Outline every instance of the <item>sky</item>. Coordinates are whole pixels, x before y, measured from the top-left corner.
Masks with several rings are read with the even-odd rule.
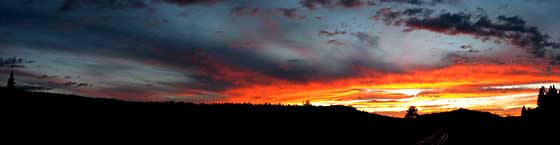
[[[233,102],[300,104],[308,100],[314,105],[349,105],[361,110],[391,116],[401,117],[409,106],[416,106],[421,114],[465,108],[490,112],[504,116],[518,116],[522,106],[536,107],[537,88],[560,83],[560,30],[560,1],[553,0],[303,0],[39,0],[2,0],[0,4],[0,73],[7,77],[0,82],[5,85],[10,70],[15,70],[18,87],[22,89],[137,101],[179,101],[200,103]]]

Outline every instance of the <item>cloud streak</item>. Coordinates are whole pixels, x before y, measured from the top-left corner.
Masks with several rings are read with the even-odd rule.
[[[526,48],[532,53],[539,57],[543,57],[547,47],[560,48],[560,43],[553,40],[547,35],[542,33],[538,28],[529,26],[526,25],[526,21],[516,16],[509,17],[505,16],[498,16],[495,21],[491,21],[489,17],[484,15],[475,17],[472,15],[464,13],[444,13],[434,17],[422,18],[415,17],[405,20],[405,24],[408,28],[425,30],[452,35],[463,34],[471,35],[482,38],[479,39],[491,39],[488,37],[494,37],[505,40],[509,40],[511,44]]]
[[[558,41],[551,38],[536,27],[527,25],[525,20],[517,16],[498,16],[494,19],[492,19],[485,14],[480,14],[476,15],[464,13],[455,13],[445,12],[437,14],[432,14],[434,10],[417,8],[407,9],[403,11],[394,11],[388,8],[378,11],[372,18],[383,21],[387,24],[399,26],[403,25],[408,28],[404,32],[408,32],[416,30],[425,30],[450,35],[470,35],[482,40],[497,39],[508,42],[513,45],[525,48],[537,57],[545,57],[546,53],[546,48],[559,48],[560,44]],[[547,57],[551,57],[549,54]]]
[[[321,8],[327,8],[332,9],[336,7],[351,8],[359,8],[364,6],[367,3],[361,0],[302,0],[298,3],[302,6],[312,10],[314,9]]]
[[[35,61],[29,60],[24,60],[23,58],[13,57],[10,57],[6,58],[0,58],[0,68],[21,68],[25,67],[25,65],[33,63]]]

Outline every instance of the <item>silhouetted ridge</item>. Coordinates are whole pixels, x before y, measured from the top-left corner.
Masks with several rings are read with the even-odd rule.
[[[418,115],[417,107],[411,106],[404,118],[395,118],[359,111],[349,106],[313,106],[307,101],[302,105],[260,104],[234,104],[230,103],[198,104],[182,102],[134,102],[112,99],[84,97],[80,96],[16,90],[14,76],[10,75],[8,84],[12,88],[0,88],[1,99],[0,108],[4,112],[3,121],[7,121],[19,131],[22,127],[67,126],[104,131],[116,128],[124,128],[134,130],[149,128],[163,129],[167,131],[149,131],[153,132],[196,132],[211,131],[214,138],[218,132],[225,136],[238,135],[249,136],[253,138],[265,136],[271,138],[279,137],[283,138],[306,137],[310,135],[320,136],[324,139],[341,139],[345,135],[348,139],[357,140],[363,139],[382,144],[416,144],[420,142],[424,144],[436,143],[451,144],[519,144],[523,143],[536,144],[545,141],[542,135],[549,131],[554,131],[557,122],[555,118],[558,111],[559,94],[554,85],[547,90],[543,87],[539,90],[538,108],[522,108],[523,117],[501,117],[492,113],[462,109],[446,112]],[[52,128],[48,130],[58,130],[61,128]],[[17,127],[13,124],[24,124]],[[135,133],[145,133],[140,131]],[[248,133],[239,133],[243,131]]]
[[[342,113],[367,114],[367,112],[359,111],[352,107],[346,106],[322,106],[298,105],[266,104],[256,104],[244,103],[240,104],[228,103],[198,104],[182,102],[132,102],[113,99],[97,98],[91,98],[72,95],[55,94],[39,92],[30,92],[1,88],[0,90],[5,98],[6,105],[19,108],[25,106],[41,107],[43,109],[34,111],[60,110],[63,111],[70,108],[74,110],[88,111],[94,113],[126,113],[131,112],[158,113],[167,113],[171,112],[184,113]],[[25,108],[20,108],[25,110]]]

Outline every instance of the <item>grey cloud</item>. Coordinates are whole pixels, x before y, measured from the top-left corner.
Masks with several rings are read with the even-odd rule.
[[[299,9],[293,8],[281,8],[279,9],[278,9],[283,15],[291,19],[303,19],[306,17],[304,16],[303,15],[298,13],[297,10]]]
[[[336,7],[339,6],[346,8],[356,8],[364,6],[366,4],[364,1],[360,0],[300,0],[299,4],[309,9],[324,8],[329,8],[331,9]],[[372,5],[371,3],[367,5]]]
[[[464,0],[381,0],[381,2],[388,2],[404,4],[419,5],[429,5],[446,4],[459,4]]]
[[[438,14],[432,14],[433,10],[418,8],[412,8],[400,11],[385,8],[378,11],[375,16],[373,16],[374,19],[383,21],[388,25],[394,25],[399,26],[403,25],[407,27],[406,31],[419,30],[426,30],[438,33],[442,33],[452,35],[464,34],[468,35],[472,35],[482,40],[487,40],[491,38],[497,38],[526,49],[531,53],[538,57],[544,57],[546,53],[546,48],[560,48],[560,43],[557,41],[552,39],[546,34],[542,32],[536,27],[527,25],[525,20],[517,16],[498,16],[493,20],[485,14],[476,14],[443,12]]]
[[[231,9],[230,14],[231,14],[235,16],[253,16],[259,13],[260,9],[258,8],[249,8],[245,6],[236,6]]]
[[[81,8],[88,7],[106,9],[141,9],[146,8],[150,5],[161,3],[173,4],[178,6],[199,5],[213,5],[224,0],[64,0],[61,5],[59,9],[60,11],[65,12],[76,10]]]
[[[65,12],[75,10],[84,7],[88,7],[105,8],[114,9],[135,8],[146,8],[148,3],[146,0],[64,0],[61,5],[59,9],[60,11]]]
[[[353,34],[357,38],[363,43],[368,44],[366,45],[370,47],[374,48],[372,47],[377,47],[378,45],[379,37],[372,36],[366,33],[362,32],[357,32]]]
[[[65,83],[62,85],[69,87],[91,87],[92,85],[87,83],[79,82],[69,81]]]
[[[34,84],[26,84],[22,85],[18,85],[15,87],[19,90],[32,91],[48,91],[53,90],[53,88],[45,86]]]
[[[26,66],[24,65],[30,64],[35,62],[31,60],[26,60],[22,58],[15,57],[1,58],[0,56],[0,68],[6,67],[7,68],[22,68]]]
[[[321,36],[325,36],[330,37],[338,35],[344,35],[348,33],[346,31],[342,31],[336,30],[333,32],[332,32],[325,30],[321,30],[320,32],[319,30],[319,35]]]
[[[470,14],[462,13],[443,13],[432,17],[428,17],[424,18],[420,17],[413,17],[405,20],[405,25],[410,28],[427,30],[442,33],[454,35],[457,34],[465,34],[483,37],[480,39],[486,39],[486,37],[494,37],[511,41],[512,44],[525,48],[528,48],[530,52],[539,57],[543,57],[545,54],[545,47],[551,47],[558,48],[560,44],[552,39],[547,35],[541,32],[537,27],[527,26],[524,20],[516,16],[509,17],[507,16],[498,16],[494,22],[486,15],[474,16]]]

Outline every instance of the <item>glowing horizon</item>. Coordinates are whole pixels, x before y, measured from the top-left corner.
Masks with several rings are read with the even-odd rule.
[[[538,71],[532,71],[533,67],[516,65],[484,65],[488,68],[496,67],[493,69],[481,70],[477,74],[473,74],[467,68],[477,69],[482,66],[475,67],[469,66],[457,66],[435,70],[416,72],[415,73],[425,77],[412,80],[411,74],[402,74],[404,77],[396,77],[393,73],[378,78],[380,85],[367,78],[355,78],[347,80],[341,80],[323,84],[317,84],[313,83],[305,85],[295,84],[278,84],[271,86],[254,86],[225,92],[237,97],[232,97],[225,102],[250,102],[300,104],[308,99],[313,105],[347,105],[355,107],[360,110],[393,116],[395,114],[403,114],[409,106],[417,106],[420,113],[429,113],[447,111],[462,108],[491,112],[504,116],[518,116],[522,106],[531,107],[536,107],[536,97],[541,86],[560,84],[560,77],[552,77],[542,74]],[[437,77],[430,78],[431,74],[436,73],[440,76],[455,75],[465,75],[460,73],[455,73],[458,69],[474,76],[474,77],[450,77],[453,79],[445,82],[445,78]],[[432,79],[441,79],[432,84]],[[482,75],[487,77],[475,77],[477,75]],[[282,98],[287,100],[277,99]]]

